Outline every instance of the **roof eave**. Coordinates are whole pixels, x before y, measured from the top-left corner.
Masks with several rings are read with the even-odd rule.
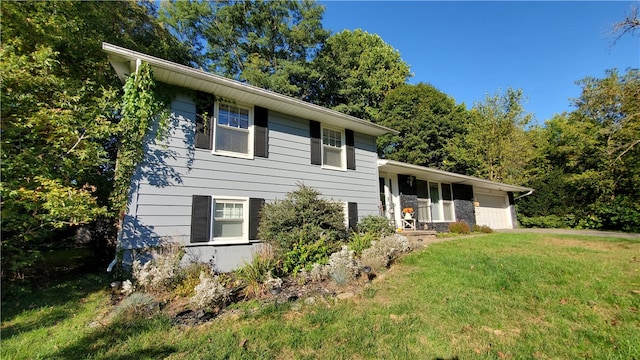
[[[300,100],[220,76],[121,47],[103,42],[102,48],[108,55],[109,60],[122,82],[135,70],[135,63],[138,59],[151,65],[156,80],[162,82],[198,91],[202,91],[216,94],[217,96],[268,108],[272,110],[299,117],[317,121],[329,125],[348,128],[357,132],[374,136],[380,136],[386,134],[398,134],[398,131],[355,117]]]

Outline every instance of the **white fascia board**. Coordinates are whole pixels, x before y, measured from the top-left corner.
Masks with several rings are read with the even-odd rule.
[[[109,60],[123,82],[134,71],[135,61],[140,60],[149,64],[157,81],[198,91],[212,93],[220,97],[244,103],[249,103],[283,113],[337,127],[350,129],[356,132],[374,136],[379,136],[390,133],[398,135],[398,131],[355,117],[300,100],[234,80],[155,57],[103,42],[102,48],[108,55]]]
[[[471,185],[475,187],[508,192],[528,192],[532,193],[534,189],[526,187],[506,184],[501,183],[479,178],[445,171],[437,169],[420,166],[387,159],[378,159],[379,172],[383,172],[399,174],[410,175],[420,178],[425,178],[436,182],[440,182]]]

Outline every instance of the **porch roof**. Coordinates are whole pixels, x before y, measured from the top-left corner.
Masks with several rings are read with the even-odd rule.
[[[397,134],[398,131],[355,117],[297,99],[234,80],[138,52],[104,42],[101,47],[108,55],[109,60],[123,83],[136,68],[136,61],[142,61],[149,64],[157,81],[193,90],[216,94],[217,96],[267,108],[272,110],[338,127],[345,127],[357,132],[374,136],[380,136],[388,133]]]
[[[481,188],[509,192],[525,192],[532,193],[534,189],[526,187],[506,184],[470,176],[458,174],[437,169],[414,165],[392,160],[382,159],[378,159],[378,167],[380,172],[409,175],[419,178],[425,178],[431,181],[458,184],[466,184]]]

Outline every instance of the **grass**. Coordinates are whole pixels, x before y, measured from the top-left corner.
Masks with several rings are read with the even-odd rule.
[[[363,294],[352,301],[308,304],[298,309],[287,304],[252,304],[234,306],[240,315],[218,319],[204,325],[187,328],[172,325],[171,320],[162,316],[126,322],[96,324],[110,309],[106,278],[89,277],[12,299],[3,298],[0,359],[152,359],[157,358],[180,359],[223,358],[240,359],[314,359],[318,358],[459,359],[555,359],[582,358],[605,359],[640,359],[640,242],[631,240],[542,234],[490,234],[434,244],[419,252],[408,255],[374,282]]]

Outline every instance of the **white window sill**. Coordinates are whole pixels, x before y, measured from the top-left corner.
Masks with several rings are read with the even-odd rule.
[[[321,168],[324,169],[338,171],[346,172],[347,170],[347,168],[346,167],[342,168],[343,167],[337,167],[326,165],[322,165]]]
[[[255,158],[254,157],[253,154],[248,154],[238,153],[223,151],[215,151],[215,150],[211,152],[212,154],[213,155],[229,157],[247,159],[251,160]]]
[[[217,239],[208,242],[194,243],[187,244],[184,246],[188,247],[207,246],[227,245],[231,245],[250,244],[250,241],[245,239]]]

